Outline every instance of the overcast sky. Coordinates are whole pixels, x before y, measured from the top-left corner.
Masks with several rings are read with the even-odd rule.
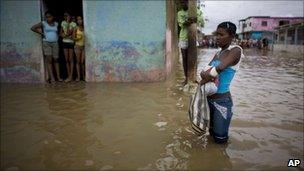
[[[241,1],[212,1],[204,1],[205,6],[203,10],[204,15],[208,20],[205,25],[205,28],[202,29],[205,34],[211,34],[215,30],[217,25],[221,22],[226,21],[230,21],[234,23],[238,26],[238,20],[246,18],[249,16],[286,16],[293,17],[291,16],[303,17],[303,8],[304,0],[300,1]]]

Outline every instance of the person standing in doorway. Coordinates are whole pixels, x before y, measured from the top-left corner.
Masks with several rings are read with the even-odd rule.
[[[45,14],[46,20],[32,26],[31,29],[32,31],[41,35],[43,39],[42,46],[43,44],[43,53],[46,59],[48,76],[47,80],[51,82],[55,82],[55,79],[53,73],[53,67],[52,65],[54,60],[55,66],[55,68],[57,76],[57,80],[60,81],[64,81],[60,78],[60,74],[58,60],[59,56],[58,41],[58,23],[54,21],[54,17],[48,10]]]
[[[85,82],[85,55],[84,42],[85,38],[84,35],[84,31],[83,20],[81,16],[77,16],[77,21],[76,19],[77,25],[77,26],[73,33],[73,37],[75,41],[75,48],[74,48],[76,56],[76,64],[77,76],[76,81],[80,81],[81,76]]]
[[[72,81],[73,72],[74,66],[74,62],[73,58],[74,50],[73,52],[74,46],[74,41],[72,36],[73,32],[76,27],[76,23],[71,21],[71,17],[68,12],[64,13],[64,21],[62,21],[61,26],[61,31],[60,33],[62,38],[62,44],[64,52],[64,55],[66,60],[66,64],[68,76],[65,82],[69,82]]]
[[[193,18],[188,17],[188,0],[181,0],[181,4],[182,8],[178,13],[177,16],[178,24],[180,28],[179,39],[179,47],[181,48],[181,52],[182,56],[183,67],[185,78],[184,82],[181,84],[186,85],[188,82],[188,68],[187,64],[188,48],[188,28],[191,24],[192,23],[196,23],[196,22],[201,26],[205,25],[204,24],[203,20],[202,13],[198,7],[197,12],[197,17]]]

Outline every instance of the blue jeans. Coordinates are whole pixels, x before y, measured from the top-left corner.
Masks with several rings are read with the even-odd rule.
[[[216,143],[223,143],[227,142],[228,138],[228,134],[230,122],[233,114],[232,111],[233,102],[231,97],[222,97],[224,98],[212,99],[208,98],[208,102],[210,110],[210,123],[209,132],[211,136],[212,136]]]

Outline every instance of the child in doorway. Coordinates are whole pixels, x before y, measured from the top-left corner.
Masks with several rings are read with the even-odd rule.
[[[73,33],[73,37],[75,41],[75,46],[74,48],[76,56],[76,64],[77,76],[76,81],[80,81],[81,75],[83,79],[85,82],[85,55],[84,42],[85,38],[84,31],[83,20],[81,16],[77,16],[77,26]]]
[[[72,36],[73,32],[76,27],[76,23],[71,21],[71,17],[68,12],[64,13],[64,21],[62,21],[61,26],[61,36],[63,39],[63,46],[64,54],[66,61],[66,65],[68,74],[68,78],[64,81],[66,82],[68,82],[72,81],[73,71],[74,62],[73,58],[74,50],[73,52],[74,46],[74,41]]]

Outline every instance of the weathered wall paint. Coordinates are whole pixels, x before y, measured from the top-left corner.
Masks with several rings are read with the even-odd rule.
[[[1,47],[0,70],[0,74],[1,82],[20,82],[31,83],[42,82],[44,81],[44,77],[43,58],[42,53],[41,38],[32,32],[30,29],[32,25],[40,21],[41,21],[40,8],[40,3],[38,0],[34,1],[6,1],[0,0],[1,22]]]
[[[86,76],[87,80],[92,82],[109,81],[127,82],[130,81],[155,81],[164,80],[166,76],[165,61],[166,16],[166,1],[83,1],[84,9],[84,19],[86,39]]]

